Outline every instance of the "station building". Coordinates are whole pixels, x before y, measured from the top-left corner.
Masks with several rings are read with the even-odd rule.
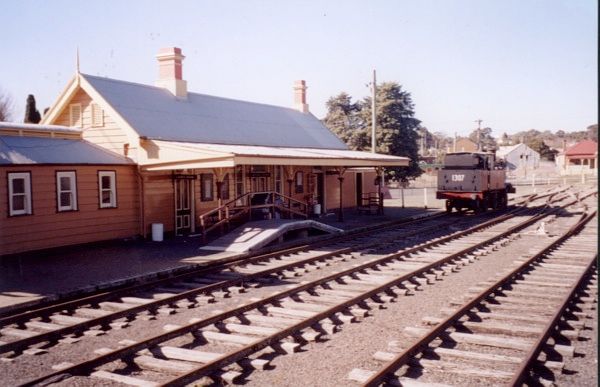
[[[294,109],[188,92],[182,69],[183,56],[179,48],[166,48],[158,53],[159,77],[154,86],[76,73],[38,125],[0,123],[0,182],[0,195],[9,199],[0,208],[0,255],[66,245],[137,236],[149,237],[153,224],[162,224],[166,232],[177,235],[204,234],[231,221],[249,219],[253,216],[276,216],[264,208],[277,209],[277,217],[304,217],[342,210],[361,206],[378,192],[377,178],[387,166],[408,166],[407,158],[351,150],[308,111],[305,81],[294,82]]]

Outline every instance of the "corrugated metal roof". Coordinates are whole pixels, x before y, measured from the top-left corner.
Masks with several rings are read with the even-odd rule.
[[[593,155],[598,152],[598,145],[595,141],[589,140],[584,140],[571,147],[566,151],[566,155],[570,156],[583,155]]]
[[[369,160],[406,161],[409,158],[374,153],[348,150],[320,149],[312,149],[293,147],[276,147],[254,146],[232,145],[181,142],[155,141],[162,147],[175,146],[202,151],[206,150],[236,155],[251,156],[314,158],[330,159],[343,158]]]
[[[0,129],[19,129],[28,130],[51,131],[60,131],[77,133],[82,132],[80,128],[56,125],[43,125],[27,123],[22,123],[6,122],[0,121]]]
[[[133,162],[128,158],[116,154],[83,140],[78,140],[50,138],[9,136],[0,136],[0,165],[21,164],[132,164]]]
[[[499,157],[503,157],[507,155],[515,150],[521,146],[525,146],[526,148],[528,147],[524,144],[520,143],[518,144],[507,146],[501,146],[497,148],[496,155]]]
[[[186,100],[175,98],[168,90],[162,88],[81,74],[129,124],[140,136],[160,140],[229,144],[295,147],[329,149],[347,149],[346,145],[322,124],[316,117],[309,113],[305,114],[293,109],[193,93],[189,93]]]

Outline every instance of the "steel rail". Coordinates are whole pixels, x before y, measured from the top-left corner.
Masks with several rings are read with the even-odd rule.
[[[226,269],[241,262],[248,263],[253,263],[283,255],[291,254],[313,248],[371,233],[378,230],[392,228],[448,216],[444,211],[434,214],[416,218],[396,220],[383,223],[363,229],[346,231],[342,236],[333,236],[314,242],[277,250],[272,252],[252,254],[241,257],[234,257],[230,259],[224,259],[207,267],[197,268],[172,276],[129,286],[119,286],[109,290],[81,297],[74,297],[50,302],[34,308],[26,307],[11,311],[10,314],[0,313],[0,327],[12,324],[19,324],[41,316],[43,314],[49,314],[59,311],[72,309],[83,305],[94,304],[127,294],[185,279],[204,274],[213,270],[219,270]],[[552,194],[551,192],[543,195],[533,194],[520,197],[525,199],[521,204],[526,203],[532,200]],[[508,212],[519,210],[522,208],[516,208]]]
[[[230,364],[241,360],[262,349],[275,344],[294,333],[310,327],[319,322],[345,310],[352,305],[359,304],[365,300],[373,297],[405,282],[416,276],[422,275],[439,266],[449,262],[505,236],[507,232],[498,236],[490,238],[473,246],[460,251],[435,262],[426,265],[412,272],[408,273],[389,281],[366,292],[330,308],[267,337],[256,341],[232,353],[224,355],[212,361],[206,363],[183,375],[162,383],[160,387],[174,387],[184,385],[215,372]],[[335,276],[343,281],[343,277],[357,273],[383,263],[379,260],[359,266],[355,269],[350,269]],[[331,280],[326,278],[318,281],[320,286]],[[402,255],[411,254],[415,248],[406,250]],[[316,285],[307,284],[313,289]],[[522,229],[520,224],[514,228]],[[385,261],[390,260],[386,256]]]
[[[502,287],[513,281],[522,273],[526,271],[530,268],[531,264],[537,261],[553,250],[559,245],[574,235],[595,216],[596,212],[595,210],[592,215],[586,214],[573,226],[558,239],[550,243],[536,254],[513,270],[508,274],[481,292],[474,298],[460,308],[452,315],[448,317],[426,333],[421,339],[402,352],[395,356],[393,360],[375,374],[370,377],[363,385],[365,387],[373,387],[378,386],[384,383],[388,376],[392,374],[409,361],[413,357],[422,352],[431,342],[442,334],[449,328],[458,322],[458,320],[492,294],[497,292]]]
[[[164,298],[146,303],[98,317],[82,322],[63,327],[59,329],[42,333],[11,342],[0,344],[0,354],[12,351],[18,351],[37,343],[55,341],[66,335],[80,333],[92,327],[99,326],[104,326],[113,321],[123,318],[128,318],[142,312],[148,311],[152,313],[161,307],[167,305],[172,305],[179,301],[186,300],[193,302],[193,298],[202,294],[206,294],[231,287],[238,286],[256,279],[297,267],[367,248],[378,244],[374,242],[363,245],[339,249],[312,257],[249,274],[241,274],[239,278],[223,280],[210,284],[205,285]],[[418,234],[431,229],[437,229],[440,225],[435,225],[408,232],[401,236],[409,236]],[[244,265],[256,262],[256,260],[251,262],[247,261],[243,262]],[[84,305],[92,303],[88,301],[82,304]],[[118,297],[118,295],[110,298],[111,299]],[[56,306],[51,309],[55,311]],[[101,302],[96,299],[96,303]]]
[[[49,314],[60,311],[72,309],[83,305],[94,304],[127,294],[165,285],[172,282],[184,280],[192,277],[209,273],[215,270],[221,270],[229,268],[243,262],[243,264],[250,264],[284,255],[291,254],[356,237],[362,235],[366,235],[382,229],[408,225],[426,220],[435,219],[449,215],[441,212],[415,219],[394,221],[375,226],[366,230],[361,230],[357,232],[348,232],[341,236],[337,236],[313,243],[304,244],[268,253],[253,256],[235,257],[229,260],[173,276],[139,284],[107,291],[67,301],[55,303],[4,317],[0,317],[0,327],[12,324],[18,324],[40,316],[44,314]]]
[[[34,344],[42,342],[53,342],[68,334],[77,334],[96,326],[104,326],[113,321],[123,318],[128,318],[142,312],[148,311],[152,313],[162,306],[174,304],[179,301],[186,300],[193,302],[193,298],[201,294],[205,294],[235,286],[242,285],[253,280],[300,266],[306,265],[318,261],[368,248],[380,244],[381,241],[360,245],[359,247],[353,246],[336,250],[298,261],[259,271],[254,273],[241,275],[240,278],[224,280],[179,293],[169,297],[142,304],[82,322],[63,327],[59,329],[47,332],[43,332],[36,335],[0,345],[0,353],[22,350]],[[473,232],[508,219],[509,215],[505,214],[469,229]],[[425,232],[431,229],[439,229],[439,224],[404,233],[402,237],[409,236]],[[453,234],[434,243],[440,243],[457,237]],[[419,250],[426,247],[427,246],[419,246]],[[244,264],[256,262],[245,261]],[[389,238],[394,239],[399,236]]]
[[[559,324],[562,316],[574,301],[578,292],[586,279],[590,274],[596,263],[598,255],[596,254],[593,259],[589,262],[586,268],[576,281],[562,301],[560,307],[557,309],[552,318],[545,327],[542,334],[538,339],[520,364],[516,372],[508,385],[513,386],[520,386],[529,378],[529,371],[541,352],[544,346]],[[590,219],[595,215],[593,214]]]
[[[84,375],[98,366],[133,355],[140,350],[153,347],[161,343],[227,319],[275,302],[290,295],[312,289],[322,285],[385,263],[401,256],[411,254],[428,247],[442,243],[447,237],[385,256],[381,258],[325,277],[278,293],[258,301],[250,303],[205,319],[150,338],[145,340],[113,351],[95,358],[29,381],[22,386],[30,386],[42,383],[49,383],[74,375]],[[457,258],[504,237],[525,227],[554,211],[544,214],[539,214],[515,226],[504,232],[416,270],[388,282],[366,293],[362,294],[343,304],[337,310],[343,310],[350,306],[409,280],[416,276],[422,275],[437,267],[452,261]],[[480,229],[486,226],[479,225],[467,230],[454,234],[454,238],[472,233],[474,229]],[[322,319],[317,320],[309,319],[304,327],[309,326]],[[230,355],[229,359],[238,359],[238,355]],[[228,361],[221,359],[216,359],[221,364]],[[210,373],[204,367],[202,372]],[[263,347],[269,345],[262,342]],[[218,367],[212,363],[214,367]]]

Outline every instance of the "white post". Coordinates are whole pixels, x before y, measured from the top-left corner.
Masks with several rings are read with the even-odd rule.
[[[425,186],[424,191],[424,208],[426,209],[428,208],[427,197],[427,189]]]
[[[563,186],[566,186],[567,185],[566,181],[566,177],[563,177]]]
[[[372,153],[376,153],[376,72],[377,71],[373,70],[373,85],[372,89],[373,93],[372,98]]]
[[[401,192],[401,208],[405,208],[404,194],[404,190],[402,184],[400,188]]]
[[[532,182],[533,192],[536,193],[535,178],[535,174],[536,173],[532,174]]]

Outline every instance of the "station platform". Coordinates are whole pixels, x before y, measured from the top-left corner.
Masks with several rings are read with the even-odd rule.
[[[286,234],[296,231],[301,232],[306,232],[305,238],[308,236],[308,231],[312,229],[331,234],[343,233],[343,230],[314,220],[303,220],[273,219],[248,222],[208,244],[199,248],[200,250],[217,251],[244,253],[257,250],[275,241],[283,242]]]
[[[231,249],[202,249],[200,237],[176,237],[166,239],[162,242],[154,242],[146,240],[123,240],[60,248],[52,250],[0,257],[0,314],[18,307],[32,306],[44,301],[61,299],[121,285],[137,283],[154,278],[163,277],[196,268],[204,267],[254,253],[263,253],[265,244],[254,246],[254,250],[245,253]],[[424,216],[441,209],[406,208],[392,207],[386,209],[385,215],[360,215],[350,210],[344,213],[344,222],[339,222],[336,214],[329,214],[318,219],[318,223],[333,230],[351,230],[369,228],[385,222],[402,219]],[[307,243],[311,238],[298,239],[297,244]],[[269,232],[254,230],[255,236]],[[252,234],[251,230],[245,234],[248,239]],[[244,246],[243,239],[235,243]],[[270,239],[265,236],[263,241]]]

